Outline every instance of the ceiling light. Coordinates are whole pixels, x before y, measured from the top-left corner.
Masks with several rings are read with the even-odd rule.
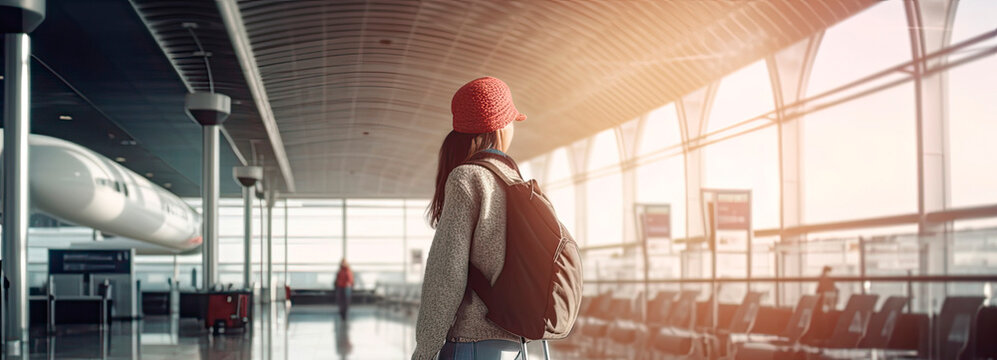
[[[132,145],[136,145],[138,143],[134,140],[122,140],[121,143],[121,145],[132,146]]]
[[[2,75],[0,75],[0,80],[3,80],[4,78],[4,76]]]
[[[72,116],[68,115],[59,115],[59,120],[61,120],[68,121],[73,120]]]
[[[149,178],[152,178],[154,175],[155,174],[151,172],[147,172],[146,174],[145,172],[145,176]]]
[[[171,188],[172,186],[172,184],[168,182],[166,183],[165,183],[162,185],[166,188]]]
[[[126,160],[126,158],[122,157],[118,156],[120,157],[116,157],[115,160],[116,161],[120,163],[127,161]]]

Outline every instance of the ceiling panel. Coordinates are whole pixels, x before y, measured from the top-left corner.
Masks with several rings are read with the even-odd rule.
[[[529,158],[599,132],[669,102],[767,54],[821,30],[871,5],[870,0],[837,0],[818,2],[779,0],[733,1],[404,1],[313,1],[243,0],[238,4],[298,182],[299,195],[370,197],[423,196],[431,195],[438,146],[450,128],[449,100],[455,90],[469,80],[486,75],[499,77],[510,85],[518,108],[530,118],[519,125],[511,154],[519,158]]]

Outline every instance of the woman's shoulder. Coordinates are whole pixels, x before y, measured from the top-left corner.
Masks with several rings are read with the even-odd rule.
[[[478,178],[482,178],[489,173],[489,170],[479,165],[471,164],[463,164],[454,168],[450,173],[448,177],[448,181],[458,181]]]
[[[496,185],[497,179],[491,174],[490,170],[478,165],[470,164],[463,164],[456,167],[449,174],[446,185],[448,189],[461,188],[465,190],[469,195],[486,191],[491,191]]]

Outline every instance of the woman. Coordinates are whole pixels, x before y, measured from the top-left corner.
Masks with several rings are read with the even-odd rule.
[[[337,302],[341,319],[346,320],[352,294],[352,288],[354,284],[354,275],[348,264],[347,260],[343,258],[340,265],[335,284],[336,290]]]
[[[502,269],[505,252],[505,194],[500,179],[479,165],[461,165],[473,156],[496,164],[500,170],[513,179],[522,179],[514,161],[506,154],[514,135],[514,122],[527,119],[514,106],[509,88],[504,82],[491,76],[472,80],[457,91],[451,102],[453,129],[444,140],[440,150],[435,193],[428,210],[430,224],[437,230],[429,252],[423,283],[421,303],[417,323],[417,344],[412,360],[497,359],[518,354],[520,347],[519,338],[486,320],[487,309],[478,296],[466,286],[468,266],[471,262],[494,282]]]

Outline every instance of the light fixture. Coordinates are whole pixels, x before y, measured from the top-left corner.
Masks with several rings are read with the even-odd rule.
[[[67,121],[73,120],[72,116],[68,115],[59,115],[58,119],[60,120]]]
[[[138,143],[134,140],[123,140],[119,143],[121,143],[121,145],[132,146],[137,144]]]
[[[145,176],[149,178],[152,178],[154,175],[155,174],[151,172],[147,172],[146,174],[145,172]]]
[[[4,76],[2,75],[0,75],[0,80],[3,80],[4,78]]]
[[[122,157],[118,156],[120,157],[116,157],[115,160],[116,161],[120,163],[127,161],[126,160],[126,158]]]
[[[166,188],[171,188],[172,186],[172,184],[168,182],[166,183],[165,183],[162,185]]]

